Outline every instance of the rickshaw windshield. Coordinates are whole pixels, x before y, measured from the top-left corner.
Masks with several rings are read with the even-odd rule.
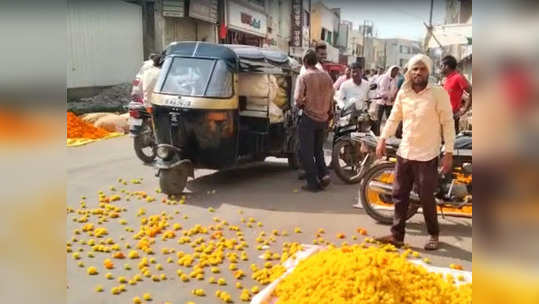
[[[163,93],[180,95],[185,96],[212,97],[228,98],[232,96],[233,92],[232,83],[232,74],[227,68],[225,63],[221,60],[191,58],[173,57],[172,61],[162,88]]]

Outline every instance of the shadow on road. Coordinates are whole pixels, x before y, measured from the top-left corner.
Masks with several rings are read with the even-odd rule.
[[[436,256],[452,258],[456,258],[470,262],[472,262],[472,252],[464,249],[461,247],[452,245],[442,241],[440,241],[439,245],[439,249],[434,251],[427,251],[422,248],[424,247],[418,247],[410,246],[411,249],[422,253],[427,253]],[[425,242],[428,240],[425,238]]]
[[[286,163],[276,162],[262,162],[248,165],[238,168],[220,171],[191,180],[187,187],[191,191],[189,203],[206,207],[209,199],[221,204],[225,203],[244,207],[293,212],[322,213],[347,213],[360,214],[364,212],[351,206],[357,202],[358,185],[346,185],[333,175],[332,182],[329,188],[322,192],[314,193],[302,192],[301,187],[304,182],[297,179],[298,171],[289,169]]]
[[[454,237],[459,242],[466,238],[472,238],[472,226],[470,222],[466,222],[463,220],[456,220],[447,218],[439,223],[441,235],[441,237],[448,236]],[[412,245],[412,249],[421,252],[443,257],[457,258],[471,262],[472,262],[472,252],[464,249],[460,245],[455,246],[446,242],[440,241],[440,248],[436,251],[425,251],[422,247],[414,248]],[[425,224],[422,220],[421,222],[414,222],[406,224],[406,232],[408,235],[425,236],[424,242],[426,242],[428,237]]]
[[[457,220],[450,218],[446,217],[445,221],[440,218],[439,225],[441,233],[459,238],[460,237],[472,237],[472,224],[463,220]],[[412,235],[427,235],[426,227],[422,219],[422,214],[420,222],[415,222],[407,223],[406,228],[406,233]]]

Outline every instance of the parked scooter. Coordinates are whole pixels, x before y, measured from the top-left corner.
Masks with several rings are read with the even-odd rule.
[[[334,129],[334,133],[332,153],[332,166],[337,176],[347,183],[352,184],[360,182],[361,160],[365,157],[360,150],[359,141],[355,140],[358,136],[362,136],[370,133],[375,122],[369,109],[372,102],[377,102],[375,97],[364,102],[362,107],[358,109],[355,101],[352,99],[347,107],[338,112],[338,115]],[[369,89],[373,90],[377,89],[374,83]]]
[[[152,163],[156,156],[157,146],[155,140],[151,118],[151,115],[141,102],[133,101],[128,104],[129,117],[128,121],[130,134],[134,139],[134,147],[137,157],[145,163]]]

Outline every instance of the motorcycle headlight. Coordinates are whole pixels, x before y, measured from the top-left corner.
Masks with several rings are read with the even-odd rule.
[[[171,149],[168,147],[160,146],[159,148],[158,146],[156,153],[158,157],[162,159],[166,159],[170,156],[171,152]]]

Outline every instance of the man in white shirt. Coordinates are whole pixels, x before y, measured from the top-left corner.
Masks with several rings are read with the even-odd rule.
[[[337,99],[339,107],[343,109],[348,107],[352,102],[356,104],[355,105],[356,110],[361,110],[366,107],[366,102],[368,98],[370,87],[369,83],[362,78],[362,68],[360,64],[356,62],[351,64],[351,79],[344,82],[341,86],[338,98]]]
[[[382,74],[377,80],[378,90],[378,95],[381,99],[377,101],[377,115],[378,120],[376,123],[374,133],[377,135],[379,135],[384,113],[389,117],[393,104],[395,98],[398,90],[397,83],[398,79],[397,76],[400,70],[398,66],[394,65],[388,69],[386,73]]]
[[[161,71],[161,67],[162,63],[160,54],[152,58],[153,65],[149,68],[144,71],[141,77],[141,82],[143,98],[143,102],[146,107],[151,107],[151,100],[156,83]]]

